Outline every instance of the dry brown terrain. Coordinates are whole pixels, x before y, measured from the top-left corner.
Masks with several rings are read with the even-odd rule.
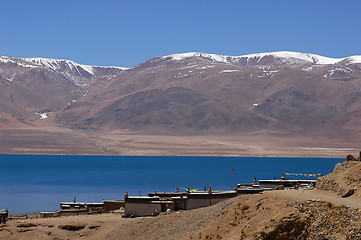
[[[81,134],[76,133],[66,129],[58,129],[54,128],[45,130],[41,129],[27,128],[21,129],[0,129],[0,152],[3,154],[51,154],[97,154],[101,152],[101,148],[98,147],[95,142]]]
[[[240,196],[210,207],[170,214],[157,217],[146,217],[131,219],[125,219],[117,214],[111,214],[43,219],[31,219],[20,221],[12,221],[0,227],[0,239],[115,239],[231,239],[358,239],[361,235],[360,222],[361,224],[360,198],[346,199],[331,193],[317,190],[289,190],[268,192],[251,196]],[[72,228],[81,228],[78,230],[71,230],[61,229],[63,225]]]
[[[356,142],[339,139],[331,139],[324,137],[291,136],[273,135],[263,131],[233,135],[179,136],[173,135],[146,135],[136,134],[125,131],[121,132],[79,131],[49,127],[47,128],[34,128],[0,129],[0,153],[5,154],[71,154],[94,155],[134,155],[155,156],[162,155],[177,156],[181,155],[190,156],[265,156],[269,157],[273,156],[292,157],[343,157],[351,152],[357,152],[359,146]]]

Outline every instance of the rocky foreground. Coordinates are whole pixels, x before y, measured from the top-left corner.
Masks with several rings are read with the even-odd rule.
[[[347,162],[338,165],[332,174],[319,179],[317,187],[334,191],[316,190],[290,190],[266,192],[262,194],[240,196],[210,207],[187,211],[177,212],[162,216],[126,219],[117,214],[109,214],[86,216],[45,219],[31,219],[20,221],[12,221],[0,226],[0,239],[361,239],[361,197],[356,193],[348,197],[341,197],[343,193],[330,186],[342,185],[346,189],[359,187],[359,181],[355,177],[361,167],[361,162]]]
[[[361,197],[361,162],[356,160],[357,161],[344,161],[346,162],[336,164],[334,171],[330,174],[319,179],[317,184],[317,188],[319,189],[336,192],[338,194],[344,196],[351,193]]]

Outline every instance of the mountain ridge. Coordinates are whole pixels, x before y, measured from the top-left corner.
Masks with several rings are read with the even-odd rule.
[[[326,57],[321,55],[309,53],[296,52],[290,51],[278,51],[274,52],[265,52],[249,54],[241,55],[237,56],[229,55],[215,54],[199,52],[189,52],[172,54],[161,56],[153,57],[156,58],[171,58],[174,60],[181,60],[186,58],[195,57],[199,57],[208,58],[216,61],[223,62],[227,62],[227,59],[237,60],[243,58],[258,58],[260,59],[267,56],[272,56],[287,59],[292,58],[306,61],[310,63],[319,64],[323,65],[334,64],[347,60],[354,64],[361,63],[361,55],[354,55],[346,57],[340,58],[336,58]],[[26,62],[36,64],[33,66],[46,66],[51,69],[56,70],[56,68],[53,64],[59,65],[60,62],[66,62],[67,64],[71,64],[76,67],[77,66],[83,67],[88,70],[90,74],[93,70],[89,68],[114,68],[123,70],[127,70],[132,69],[128,67],[114,66],[104,66],[92,65],[80,64],[74,61],[66,59],[58,59],[37,57],[35,58],[19,58],[4,56],[0,56],[0,62],[12,61],[15,59],[22,60]],[[31,65],[26,66],[31,68]]]
[[[264,129],[277,132],[286,130],[290,133],[312,134],[316,132],[333,135],[350,131],[361,118],[358,113],[361,109],[361,96],[359,89],[361,78],[360,55],[343,58],[328,58],[319,55],[285,51],[277,52],[231,56],[193,52],[156,57],[128,69],[120,67],[102,67],[82,65],[69,60],[0,57],[0,78],[3,88],[2,100],[4,112],[3,116],[9,116],[29,124],[38,123],[73,129],[100,129],[106,131],[125,129],[136,131],[156,132],[162,134],[173,132],[182,134],[233,133]],[[48,118],[40,118],[44,113]]]
[[[177,54],[173,54],[161,57],[166,58],[170,57],[175,60],[179,60],[190,57],[199,57],[210,58],[216,61],[223,62],[228,62],[231,60],[238,60],[244,58],[250,59],[255,58],[261,59],[264,57],[271,56],[279,58],[288,59],[292,58],[306,61],[311,63],[318,64],[334,64],[345,60],[352,59],[354,63],[361,63],[361,56],[355,55],[357,56],[353,56],[342,58],[332,58],[314,54],[297,52],[287,51],[280,51],[276,52],[268,52],[251,54],[236,56],[223,55],[215,54],[202,53],[198,52],[192,52]]]

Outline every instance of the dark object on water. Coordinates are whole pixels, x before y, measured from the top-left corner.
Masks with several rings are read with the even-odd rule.
[[[350,189],[348,192],[341,196],[344,198],[348,197],[354,194],[355,190],[354,189]]]

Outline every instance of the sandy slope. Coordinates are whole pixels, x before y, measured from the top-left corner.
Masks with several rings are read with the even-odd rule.
[[[319,190],[300,190],[298,191],[294,190],[291,190],[287,191],[279,191],[267,192],[266,194],[273,197],[278,196],[276,197],[281,197],[285,199],[288,199],[292,201],[306,201],[315,199],[333,203],[333,204],[338,205],[342,205],[349,206],[349,207],[361,209],[361,198],[355,195],[347,198],[343,198],[335,193],[327,191]]]

